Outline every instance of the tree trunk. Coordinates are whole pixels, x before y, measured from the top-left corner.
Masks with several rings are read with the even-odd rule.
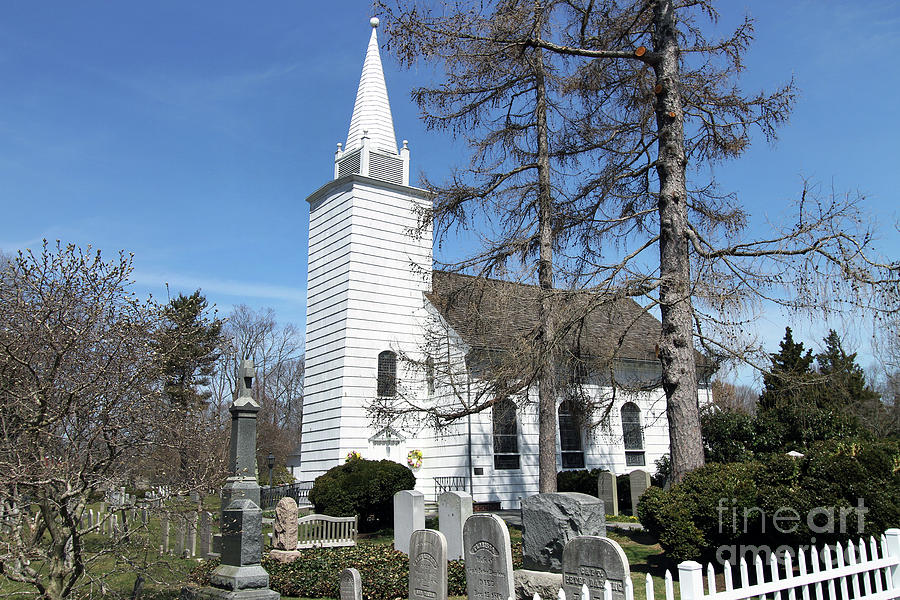
[[[541,289],[539,351],[539,490],[542,494],[557,491],[556,428],[556,370],[555,333],[552,318],[553,286],[552,205],[546,97],[546,86],[542,49],[536,48],[534,58],[536,93],[536,115],[537,132],[539,260],[538,269],[539,285]]]
[[[679,52],[674,11],[671,0],[659,0],[654,5],[654,46],[661,59],[654,67],[658,85],[663,89],[657,98],[656,117],[659,134],[657,171],[660,183],[658,206],[660,222],[660,303],[662,328],[659,346],[659,358],[662,369],[662,384],[666,394],[673,482],[680,482],[688,472],[704,465],[704,459],[700,429],[695,358],[692,340],[693,333],[689,250],[687,235],[688,214],[687,210],[686,169],[682,104],[680,91]]]

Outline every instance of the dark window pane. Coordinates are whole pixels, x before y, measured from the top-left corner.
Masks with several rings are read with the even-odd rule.
[[[517,454],[495,454],[494,459],[494,468],[497,470],[515,470],[520,468],[520,456]]]
[[[645,466],[645,452],[636,452],[632,451],[630,452],[626,452],[626,466]]]
[[[580,469],[585,468],[584,453],[579,451],[580,452],[562,452],[562,468]]]
[[[391,351],[383,351],[378,356],[377,395],[383,397],[391,397],[396,395],[396,354]]]
[[[640,420],[640,409],[633,403],[626,403],[621,410],[621,416],[623,431],[623,436],[624,446],[626,450],[643,450],[643,438]]]
[[[515,404],[506,398],[496,402],[492,409],[493,419],[493,435],[494,461],[496,469],[519,469],[518,442],[518,430]]]

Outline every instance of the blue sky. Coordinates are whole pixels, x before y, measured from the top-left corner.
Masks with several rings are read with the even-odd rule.
[[[39,246],[41,238],[94,245],[110,255],[122,248],[135,253],[137,289],[165,299],[167,281],[174,292],[199,288],[225,313],[236,303],[273,307],[281,320],[303,325],[305,311],[307,208],[304,198],[331,178],[335,144],[345,140],[368,35],[370,1],[241,3],[228,1],[86,2],[6,2],[0,22],[0,200],[3,210],[0,250]],[[754,219],[777,218],[787,201],[798,194],[804,176],[839,191],[859,190],[867,196],[867,209],[880,226],[884,253],[900,258],[897,199],[898,119],[894,115],[900,84],[895,60],[900,44],[900,6],[893,0],[800,0],[793,2],[723,2],[722,30],[748,12],[756,18],[756,40],[747,58],[746,89],[772,87],[794,76],[802,94],[775,147],[759,139],[742,160],[715,167],[723,189],[737,191]],[[437,180],[460,155],[459,145],[439,133],[425,131],[408,96],[409,89],[427,82],[428,68],[404,72],[383,52],[397,138],[410,140],[413,168]],[[759,325],[761,335],[775,345],[789,319],[771,313]],[[833,323],[854,341],[864,355],[869,343],[856,324]],[[818,341],[823,324],[796,327]]]

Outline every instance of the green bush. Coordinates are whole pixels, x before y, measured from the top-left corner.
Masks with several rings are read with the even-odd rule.
[[[413,489],[415,485],[415,476],[407,467],[389,460],[373,461],[362,459],[353,459],[332,469],[315,479],[313,486],[309,493],[309,500],[315,507],[316,513],[337,516],[359,516],[359,526],[362,531],[372,531],[382,527],[393,525],[393,496],[397,491]]]
[[[600,469],[595,469],[589,470],[582,469],[580,470],[569,470],[557,472],[557,488],[558,492],[576,492],[590,495],[596,497],[598,492],[598,481]]]
[[[809,449],[805,457],[797,459],[781,454],[760,455],[752,462],[722,464],[712,463],[687,475],[684,480],[667,491],[652,488],[641,498],[638,509],[641,522],[649,532],[657,537],[669,557],[674,560],[709,558],[720,548],[766,544],[772,550],[782,545],[793,546],[811,543],[830,543],[883,532],[886,528],[900,526],[900,443],[889,441],[874,442],[826,442]],[[855,511],[860,498],[866,510]]]
[[[406,598],[408,594],[408,556],[384,544],[359,543],[355,548],[322,548],[305,550],[295,562],[284,564],[264,557],[263,564],[270,577],[270,588],[285,596],[293,596],[309,598],[339,598],[339,573],[343,568],[356,567],[361,573],[363,597],[367,600],[393,600],[397,598]],[[452,596],[464,596],[466,592],[464,561],[448,561],[448,593]],[[191,574],[190,580],[199,585],[209,585],[209,574],[219,565],[218,560],[212,560],[198,566]],[[521,542],[512,544],[514,568],[522,568]]]

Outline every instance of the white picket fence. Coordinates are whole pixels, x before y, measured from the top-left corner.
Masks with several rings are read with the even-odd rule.
[[[717,590],[716,573],[712,564],[707,564],[705,589],[702,565],[694,561],[686,561],[678,564],[678,578],[680,589],[680,600],[702,600],[706,598],[717,600],[886,600],[900,598],[900,529],[889,529],[881,538],[879,545],[873,536],[867,545],[861,538],[858,543],[850,541],[845,548],[840,544],[830,547],[826,545],[820,550],[811,545],[807,554],[802,547],[797,552],[770,553],[767,566],[759,553],[753,559],[754,581],[751,585],[750,566],[742,557],[738,569],[739,581],[735,583],[733,570],[729,562],[723,565],[724,590]],[[666,600],[676,600],[672,575],[667,569],[664,580]],[[646,600],[655,600],[654,582],[648,573],[646,579]],[[634,586],[628,577],[624,583],[625,600],[634,600]],[[606,581],[602,600],[613,600],[612,584]],[[591,600],[589,588],[582,586],[580,600]],[[565,593],[560,589],[559,600],[566,600]],[[541,600],[536,594],[533,600]]]

